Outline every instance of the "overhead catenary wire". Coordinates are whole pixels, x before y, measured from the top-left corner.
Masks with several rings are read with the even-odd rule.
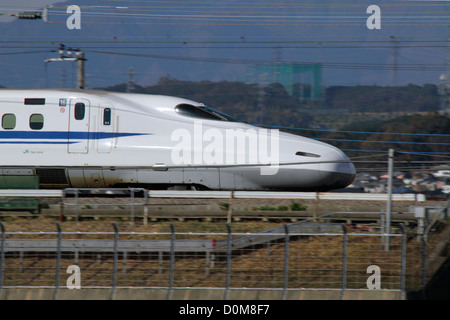
[[[364,12],[369,5],[366,3],[274,3],[257,1],[251,2],[229,2],[191,1],[187,3],[184,1],[131,1],[109,0],[100,0],[97,2],[108,2],[103,5],[79,5],[84,10],[95,10],[124,12],[128,10],[149,11],[182,12],[190,11],[195,12],[203,12],[212,13],[217,12],[222,13],[226,10],[230,10],[234,13],[237,10],[253,13],[259,13],[259,10],[264,10],[263,13],[277,14],[277,12],[296,13],[295,10],[315,9],[313,10],[330,9],[334,10],[325,10],[320,13],[324,15],[351,14],[352,10],[358,12]],[[386,11],[391,14],[406,14],[404,9],[413,10],[413,13],[434,14],[443,14],[442,9],[448,8],[449,4],[444,2],[424,3],[413,1],[402,3],[383,3],[381,6],[386,9],[390,9]],[[33,9],[40,7],[35,5],[11,5],[1,4],[0,10]],[[70,5],[68,4],[54,5],[48,5],[47,8],[62,12]],[[425,12],[424,7],[428,9],[436,9],[433,11]],[[401,11],[390,11],[395,9],[401,9]]]
[[[326,129],[307,128],[295,127],[280,126],[270,125],[258,124],[254,124],[252,125],[258,126],[274,128],[283,129],[295,130],[318,131],[322,132],[341,133],[364,134],[377,134],[394,135],[417,136],[435,136],[450,137],[450,134],[443,134],[421,133],[417,133],[385,132],[363,131],[340,130]]]
[[[258,37],[244,36],[224,37],[211,35],[206,37],[164,36],[157,37],[153,36],[132,37],[126,36],[111,36],[79,38],[73,37],[66,38],[62,37],[56,41],[55,38],[48,39],[44,36],[40,37],[28,37],[24,36],[13,39],[0,40],[0,43],[9,44],[21,44],[32,45],[41,44],[54,45],[55,42],[73,43],[86,45],[95,44],[99,47],[102,45],[112,44],[126,48],[135,48],[130,45],[160,45],[165,44],[180,45],[215,45],[226,48],[231,45],[250,46],[259,45],[280,46],[283,48],[295,48],[299,46],[306,48],[353,48],[355,47],[392,48],[392,40],[386,37],[380,38],[373,38],[355,39],[354,37],[350,40],[345,37],[336,36],[331,39],[314,37],[314,39],[294,36],[290,37]],[[396,39],[398,47],[403,48],[429,47],[436,48],[444,47],[448,44],[445,36],[440,36],[433,40],[431,35],[421,38],[416,38],[410,39],[403,37]]]
[[[44,53],[48,53],[50,51],[46,50],[40,50],[38,51],[29,51],[13,52],[0,52],[0,55],[10,55],[27,54]]]
[[[442,156],[449,157],[445,155],[450,155],[450,152],[428,152],[426,151],[422,152],[416,151],[412,152],[404,151],[397,151],[399,150],[395,151],[398,153],[416,155],[421,155],[419,156],[427,155],[435,157],[440,157]],[[386,153],[389,151],[385,150],[381,150],[365,149],[353,149],[343,148],[340,150],[345,151],[363,152],[378,153]]]
[[[100,50],[90,50],[88,49],[84,51],[97,54],[106,54],[124,56],[158,59],[184,61],[190,61],[216,63],[229,64],[239,64],[243,65],[256,64],[269,64],[274,62],[268,60],[264,60],[233,58],[194,57],[190,56],[177,56],[123,52],[115,52]],[[320,63],[322,68],[337,69],[379,70],[392,70],[394,66],[390,64],[361,63],[327,62]],[[397,70],[412,71],[446,71],[446,65],[442,64],[399,64],[395,67]],[[43,50],[38,50],[14,52],[1,52],[0,55],[9,55],[56,52],[52,49],[47,51]],[[306,64],[314,62],[300,61],[284,61],[283,63]],[[166,49],[173,49],[173,47],[163,47]]]
[[[344,26],[359,25],[367,19],[367,4],[323,3],[306,4],[270,3],[261,3],[260,1],[241,3],[215,2],[172,2],[118,1],[101,5],[81,5],[85,24],[112,24],[183,25],[190,26],[205,25],[268,26],[287,25],[310,26]],[[445,11],[450,7],[446,3],[420,4],[412,2],[407,4],[383,4],[383,26],[401,25],[436,26],[440,25],[447,26],[448,16]],[[61,5],[46,5],[47,15],[66,17],[69,4]],[[11,11],[18,7],[8,5],[2,5],[0,10]],[[65,23],[65,18],[64,21],[46,20],[51,23]],[[35,5],[28,8],[36,9]],[[27,7],[21,6],[22,10]]]
[[[147,54],[124,52],[116,52],[96,50],[89,50],[89,49],[84,51],[87,52],[101,54],[106,54],[147,58],[171,60],[184,61],[209,62],[212,63],[238,64],[242,64],[246,65],[251,64],[262,64],[273,63],[273,61],[269,60],[243,59],[219,58],[206,57],[178,56]],[[394,67],[390,65],[385,66],[381,65],[372,64],[338,63],[321,63],[323,68],[346,69],[359,69],[390,70]],[[447,67],[443,64],[442,67],[425,66],[423,65],[419,66],[416,64],[402,67],[402,64],[398,64],[397,68],[404,70],[417,71],[442,71]],[[284,61],[284,63],[294,63],[305,64],[312,63],[314,62],[294,61]],[[174,49],[168,47],[164,49]]]
[[[84,14],[87,18],[85,23],[98,24],[139,24],[158,25],[156,24],[193,26],[200,25],[244,25],[248,26],[304,25],[338,25],[342,26],[359,24],[367,19],[366,9],[368,4],[276,4],[255,2],[241,3],[213,2],[191,2],[187,4],[183,2],[128,2],[115,2],[115,5],[95,6],[81,6]],[[444,13],[449,5],[444,3],[428,4],[425,11],[423,5],[410,3],[401,5],[384,4],[383,18],[385,26],[394,25],[447,25],[448,16]],[[65,17],[67,5],[51,5],[46,7],[54,17],[60,15]],[[393,8],[407,8],[408,10],[398,11]],[[149,21],[136,21],[136,19],[146,19]],[[55,23],[63,23],[63,21],[49,21]]]
[[[241,49],[266,49],[270,50],[279,49],[347,49],[351,48],[362,49],[391,49],[391,41],[388,37],[372,36],[367,39],[356,40],[343,36],[338,36],[331,39],[324,37],[322,39],[312,40],[307,37],[302,39],[283,37],[287,40],[259,37],[205,37],[204,40],[194,41],[190,39],[182,40],[183,37],[154,37],[130,41],[125,41],[121,38],[136,39],[140,37],[120,37],[110,36],[108,37],[93,37],[97,40],[87,40],[83,38],[57,39],[59,43],[69,42],[71,46],[78,46],[89,50],[94,53],[142,57],[143,58],[222,63],[241,64],[261,64],[274,62],[269,60],[234,59],[203,57],[190,57],[174,56],[139,53],[135,50],[162,49],[203,49],[207,50],[214,49],[223,50],[228,49],[232,50]],[[412,62],[407,64],[401,63],[394,65],[390,64],[330,62],[323,62],[321,67],[331,69],[388,70],[421,71],[437,72],[446,70],[446,63],[432,63],[420,64]],[[447,41],[446,37],[429,35],[418,40],[404,39],[397,37],[399,48],[444,48]],[[54,38],[46,40],[46,37],[29,39],[24,37],[17,39],[0,40],[4,45],[1,49],[28,48],[32,49],[47,48],[38,44],[53,46],[55,42]],[[281,61],[285,63],[311,63],[311,61]],[[121,51],[108,51],[104,49],[116,49]],[[135,52],[125,52],[121,50],[134,50]],[[109,39],[106,41],[99,41],[99,39]],[[27,44],[21,47],[19,44]],[[224,38],[228,39],[217,41]]]
[[[327,138],[312,138],[314,139],[328,141],[341,141],[354,142],[375,143],[397,144],[403,144],[424,145],[450,145],[450,143],[427,142],[421,142],[401,141],[392,141],[382,140],[378,141],[370,140],[347,139]]]

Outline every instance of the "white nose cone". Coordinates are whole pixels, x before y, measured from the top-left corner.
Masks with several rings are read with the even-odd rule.
[[[356,174],[356,170],[354,166],[349,159],[343,152],[338,149],[334,149],[328,153],[320,159],[320,163],[318,167],[319,172],[322,178],[328,189],[337,189],[344,188],[351,184],[354,179]]]

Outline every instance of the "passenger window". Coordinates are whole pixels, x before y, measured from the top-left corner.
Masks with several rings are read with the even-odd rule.
[[[103,125],[110,125],[111,123],[111,109],[109,108],[105,108],[103,114]]]
[[[76,103],[75,105],[74,116],[76,120],[83,120],[85,116],[85,104],[83,103]]]
[[[2,128],[6,130],[11,130],[15,128],[16,124],[16,116],[13,114],[4,114],[2,118]]]
[[[44,118],[42,114],[32,114],[30,117],[30,122],[29,124],[31,129],[35,130],[39,130],[43,128],[44,124]]]

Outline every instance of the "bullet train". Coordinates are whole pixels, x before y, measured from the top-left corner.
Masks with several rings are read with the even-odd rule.
[[[39,188],[66,188],[146,187],[150,189],[269,190],[325,191],[343,188],[352,182],[356,173],[353,165],[343,152],[333,146],[304,137],[246,124],[203,104],[181,98],[157,95],[107,92],[90,90],[50,89],[0,89],[0,177],[15,176],[39,176]]]

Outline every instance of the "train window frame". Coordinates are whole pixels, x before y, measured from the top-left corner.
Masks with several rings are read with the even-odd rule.
[[[29,118],[29,125],[30,129],[35,130],[41,130],[44,126],[44,117],[43,115],[38,113],[33,113],[35,114],[31,114]],[[38,118],[37,120],[35,119]]]
[[[5,113],[2,117],[2,128],[5,130],[11,130],[15,129],[17,122],[16,115],[12,113]]]
[[[85,116],[86,110],[85,104],[81,102],[77,102],[74,107],[74,119],[77,120],[84,120]]]
[[[104,108],[103,111],[103,125],[105,126],[109,126],[111,125],[112,109],[110,108]]]

